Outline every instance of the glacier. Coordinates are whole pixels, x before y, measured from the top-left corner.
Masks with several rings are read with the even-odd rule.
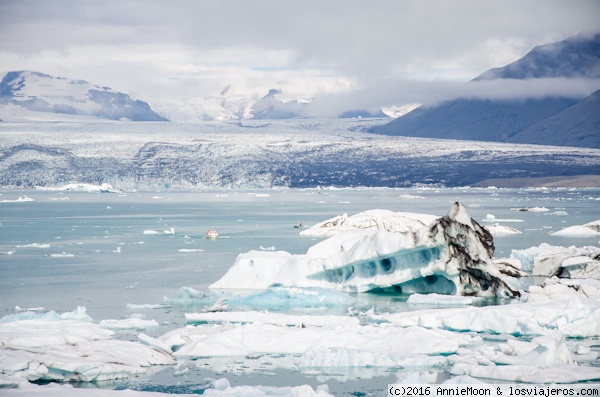
[[[0,183],[7,188],[56,187],[76,182],[97,185],[108,183],[117,190],[138,189],[248,188],[342,186],[372,186],[405,187],[423,184],[431,186],[464,186],[481,183],[489,187],[487,180],[496,178],[541,177],[600,174],[600,149],[557,147],[380,136],[364,132],[371,127],[384,123],[383,119],[318,119],[314,120],[274,120],[264,121],[184,123],[70,122],[0,122]]]
[[[408,224],[389,222],[396,229],[400,228],[407,231],[397,232],[370,230],[350,230],[336,235],[311,247],[305,255],[294,255],[281,251],[274,252],[252,251],[239,255],[234,264],[221,279],[211,285],[210,289],[266,289],[273,286],[296,286],[329,288],[344,291],[362,292],[389,288],[408,293],[420,292],[424,293],[435,292],[445,294],[496,297],[515,297],[520,293],[508,284],[500,270],[491,259],[494,250],[493,239],[490,233],[473,220],[463,205],[455,202],[446,216],[440,218],[428,216],[424,217],[424,221],[435,219],[429,226],[415,227],[419,223],[410,217],[401,218],[408,220]],[[349,223],[343,217],[316,226],[317,231],[330,224],[341,226]],[[379,225],[387,229],[386,222],[380,221]]]

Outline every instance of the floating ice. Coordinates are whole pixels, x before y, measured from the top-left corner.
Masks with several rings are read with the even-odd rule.
[[[205,293],[197,291],[193,288],[189,287],[181,287],[174,296],[170,297],[164,297],[163,302],[166,305],[183,307],[205,305],[212,300]]]
[[[348,306],[354,303],[355,299],[345,293],[329,289],[314,287],[308,287],[304,288],[296,287],[272,287],[265,291],[256,293],[246,296],[232,296],[225,299],[229,307],[245,307],[258,309],[275,310],[283,310],[313,308],[323,308],[341,306]]]
[[[471,218],[462,204],[454,203],[447,216],[435,220],[429,227],[421,227],[415,231],[389,232],[370,230],[355,230],[338,234],[310,248],[305,255],[295,255],[282,251],[271,252],[253,251],[239,255],[233,265],[222,278],[209,287],[215,289],[265,289],[276,285],[289,286],[320,287],[340,290],[361,292],[392,287],[410,293],[416,292],[425,293],[433,292],[447,294],[489,296],[515,296],[519,293],[507,284],[498,268],[490,259],[494,249],[492,235]],[[379,218],[380,224],[386,224],[386,218]]]
[[[82,381],[89,382],[123,378],[135,374],[143,374],[149,366],[173,364],[174,360],[167,354],[138,343],[112,339],[113,332],[91,323],[71,320],[56,321],[46,320],[26,320],[0,324],[0,372],[8,375],[21,377],[29,380]]]
[[[527,302],[556,300],[567,299],[571,299],[575,297],[585,298],[590,297],[600,297],[600,280],[592,279],[561,279],[553,277],[545,280],[540,286],[530,286],[528,289],[529,294],[527,297]]]
[[[299,233],[300,235],[307,236],[332,236],[344,231],[355,230],[373,230],[393,232],[414,232],[419,229],[427,226],[440,217],[432,215],[415,213],[395,212],[380,209],[365,211],[352,216],[345,214],[329,219]]]
[[[187,253],[191,253],[204,252],[204,250],[202,249],[179,249],[178,252]]]
[[[34,199],[26,196],[21,196],[17,199],[12,200],[8,199],[0,200],[0,203],[14,203],[27,202],[31,202],[35,201]]]
[[[430,355],[455,353],[461,345],[469,344],[472,340],[469,335],[449,332],[444,330],[432,330],[421,327],[411,327],[401,328],[382,325],[353,325],[317,327],[305,325],[292,327],[255,322],[246,324],[201,325],[173,330],[157,339],[174,349],[174,357],[185,358],[243,356],[259,353],[282,354],[304,354],[308,349],[337,348],[371,351],[382,351],[401,354],[417,354]]]
[[[596,220],[582,225],[571,226],[555,232],[549,234],[555,236],[578,237],[583,236],[600,236],[600,220]]]
[[[145,230],[144,229],[143,234],[148,235],[152,235],[159,234],[159,232],[155,230]]]
[[[441,306],[459,306],[470,305],[476,302],[482,300],[475,297],[471,297],[442,295],[433,293],[431,294],[414,294],[410,295],[407,301],[410,304],[430,305]]]
[[[330,327],[356,327],[361,323],[357,317],[330,315],[293,315],[270,312],[244,311],[236,312],[221,312],[199,313],[186,313],[185,315],[188,322],[193,323],[237,323],[241,324],[254,323],[295,326]]]
[[[72,320],[90,322],[94,320],[86,313],[86,308],[82,306],[79,306],[72,311],[59,314],[54,311],[46,311],[42,308],[22,309],[18,306],[14,309],[18,312],[15,314],[7,315],[1,318],[0,319],[0,323],[4,323],[27,320],[44,320],[48,321],[65,320]]]
[[[154,320],[145,320],[137,318],[129,318],[120,320],[110,319],[100,321],[99,325],[103,328],[114,330],[143,330],[148,328],[157,327],[159,324]]]
[[[521,234],[522,232],[514,228],[496,223],[496,224],[485,226],[486,229],[494,236],[501,236],[506,235]]]
[[[600,279],[600,248],[590,246],[582,247],[569,247],[553,246],[542,242],[538,247],[533,247],[523,250],[512,250],[510,257],[519,260],[522,264],[523,270],[530,271],[535,275],[547,276],[550,277],[556,275],[560,277],[583,278],[591,277]]]
[[[32,243],[24,245],[17,245],[17,248],[50,248],[50,244]]]
[[[446,308],[442,310],[433,310],[387,314],[372,314],[368,316],[373,322],[387,322],[399,326],[414,326],[418,325],[432,329],[439,329],[463,332],[471,331],[480,333],[499,334],[506,334],[518,336],[538,336],[545,335],[558,331],[562,332],[568,337],[595,337],[600,336],[600,298],[592,298],[580,299],[574,297],[566,301],[519,303],[495,306],[456,308]]]

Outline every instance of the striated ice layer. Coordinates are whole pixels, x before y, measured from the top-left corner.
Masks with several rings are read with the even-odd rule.
[[[491,259],[494,249],[492,235],[472,219],[462,204],[454,203],[447,216],[437,218],[428,226],[401,232],[369,230],[354,230],[337,234],[313,246],[303,255],[295,255],[282,251],[272,252],[252,251],[239,255],[234,264],[221,279],[209,287],[215,289],[266,289],[273,286],[290,286],[317,287],[360,292],[391,288],[409,293],[433,293],[478,296],[515,296],[519,293],[509,286],[500,270]],[[385,218],[380,218],[378,223],[385,223]]]

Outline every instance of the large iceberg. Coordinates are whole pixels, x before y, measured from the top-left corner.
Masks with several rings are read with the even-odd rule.
[[[472,219],[463,205],[455,202],[446,216],[440,218],[434,217],[430,225],[408,230],[395,232],[376,230],[352,230],[339,233],[313,246],[304,255],[295,255],[282,251],[273,252],[255,251],[240,254],[233,265],[220,280],[211,285],[211,289],[265,289],[275,286],[321,287],[344,291],[361,292],[388,288],[407,293],[437,293],[453,295],[514,297],[520,294],[507,283],[505,276],[491,259],[494,249],[492,234]],[[379,224],[385,224],[383,217]]]
[[[419,229],[427,226],[440,217],[427,214],[400,212],[395,212],[387,210],[377,209],[365,211],[351,216],[344,214],[321,222],[299,233],[304,236],[332,236],[345,231],[356,230],[373,230],[393,232],[414,232]]]

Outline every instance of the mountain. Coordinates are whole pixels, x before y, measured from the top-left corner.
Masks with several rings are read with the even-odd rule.
[[[598,123],[597,121],[600,110],[597,93],[581,100],[561,96],[507,100],[459,98],[428,107],[422,106],[383,126],[374,128],[371,132],[380,134],[433,138],[477,140],[528,143],[567,146],[579,146],[600,148]],[[503,67],[489,70],[468,83],[489,80],[512,79],[561,78],[600,79],[600,33],[592,37],[578,36],[556,43],[536,47],[519,60]]]
[[[114,120],[149,121],[169,121],[158,114],[154,112],[146,102],[139,100],[134,100],[127,94],[115,91],[107,87],[96,86],[82,80],[72,80],[31,71],[11,71],[6,74],[0,83],[0,113],[24,111],[86,116],[90,116]]]
[[[275,96],[282,94],[282,91],[277,89],[271,89],[266,95],[252,105],[250,109],[250,113],[253,119],[287,119],[303,117],[307,117],[307,104],[294,100],[284,102]]]

